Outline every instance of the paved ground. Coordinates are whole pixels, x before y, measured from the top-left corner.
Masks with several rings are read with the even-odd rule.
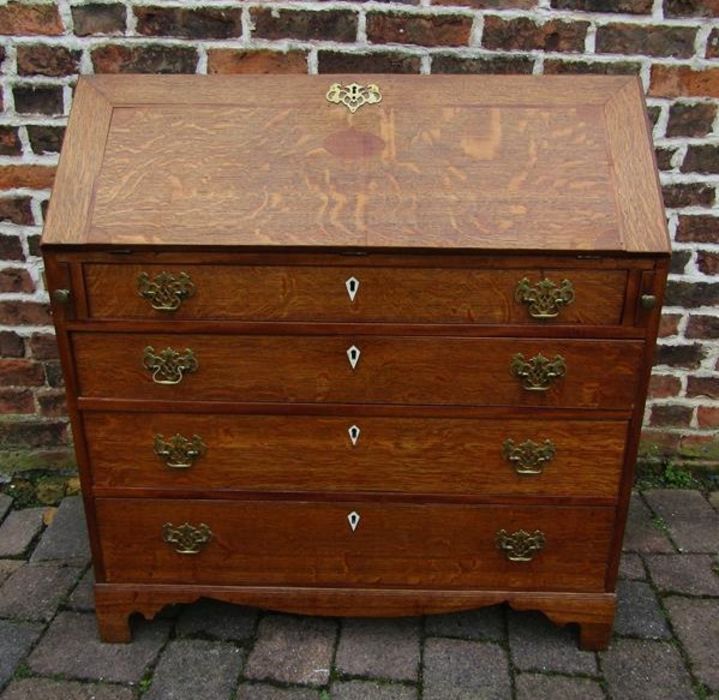
[[[501,607],[454,615],[379,621],[306,618],[268,613],[209,602],[173,608],[151,623],[137,622],[132,645],[104,645],[98,641],[95,625],[88,552],[79,497],[66,498],[57,512],[40,507],[14,512],[7,497],[0,497],[0,700],[328,700],[440,700],[463,699],[640,700],[719,699],[719,567],[719,493],[707,499],[697,491],[657,490],[634,496],[623,561],[619,611],[611,649],[599,654],[577,651],[574,628],[556,629],[539,614],[510,612]]]

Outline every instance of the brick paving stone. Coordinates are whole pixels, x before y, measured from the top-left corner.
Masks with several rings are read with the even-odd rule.
[[[597,672],[596,656],[593,652],[583,651],[578,648],[578,637],[576,629],[568,626],[560,627],[548,620],[543,614],[536,612],[519,612],[508,610],[509,628],[509,640],[514,666],[525,671],[549,671],[565,673],[583,673],[592,674]]]
[[[709,494],[708,499],[710,503],[715,509],[719,511],[719,490],[713,491]]]
[[[24,562],[19,560],[6,559],[8,560],[0,560],[0,585],[16,570],[21,566],[22,566]]]
[[[261,620],[258,629],[257,640],[248,659],[244,673],[246,677],[257,679],[271,679],[279,682],[312,685],[325,685],[328,680],[337,627],[336,622],[322,618],[296,617],[281,615],[269,615]]]
[[[619,635],[634,636],[657,639],[670,639],[671,635],[667,622],[654,592],[648,583],[637,581],[619,581],[617,589],[617,611],[614,624],[614,632]]]
[[[159,620],[137,625],[133,630],[133,640],[131,644],[105,644],[99,640],[95,615],[75,612],[61,612],[54,619],[43,638],[27,660],[30,668],[37,673],[47,675],[61,674],[71,678],[120,682],[138,682],[142,677],[146,668],[155,658],[169,635],[169,623]]]
[[[258,614],[257,610],[213,600],[203,599],[183,609],[179,616],[177,624],[177,633],[182,636],[199,634],[207,635],[220,640],[245,640],[253,635]]]
[[[19,622],[0,620],[0,688],[12,677],[16,667],[25,656],[44,628],[39,623]]]
[[[74,610],[83,611],[92,611],[95,609],[94,592],[94,584],[95,582],[93,570],[89,569],[83,576],[71,594],[67,602],[67,607]]]
[[[9,495],[0,493],[0,521],[3,519],[12,506],[13,500]]]
[[[506,638],[504,612],[504,608],[500,606],[492,606],[485,608],[463,612],[426,616],[425,621],[425,631],[428,636],[453,637],[477,640],[482,639],[496,641],[502,641]]]
[[[1,700],[134,700],[134,694],[131,689],[116,686],[81,683],[73,681],[60,681],[38,678],[25,678],[13,681],[1,696]]]
[[[21,566],[10,576],[0,589],[0,617],[9,617],[40,621],[49,621],[55,613],[56,609],[80,576],[81,569],[74,567],[64,567],[56,565],[30,565]]]
[[[428,638],[425,644],[423,679],[424,683],[423,700],[475,700],[479,697],[483,700],[505,700],[511,696],[509,666],[505,649],[494,643],[438,638]]]
[[[674,489],[660,489],[644,492],[651,507],[666,523],[673,540],[681,552],[716,553],[719,549],[719,515],[698,491]]]
[[[300,688],[286,689],[263,684],[242,684],[239,689],[235,700],[324,700],[319,691],[312,689],[298,689]]]
[[[646,572],[640,555],[629,553],[623,553],[620,561],[619,574],[619,578],[630,580],[642,580],[646,579]]]
[[[58,560],[83,565],[90,561],[90,551],[82,498],[78,496],[64,498],[52,522],[41,538],[31,557],[32,562]]]
[[[684,554],[682,555],[652,555],[647,557],[647,564],[652,579],[660,591],[675,592],[691,595],[708,595],[719,596],[719,574],[713,569],[716,565],[714,556],[703,554]]]
[[[232,643],[200,640],[176,640],[170,642],[164,650],[156,667],[149,691],[143,696],[143,700],[211,700],[229,700],[238,678],[242,664],[242,652]]]
[[[719,691],[719,666],[716,660],[717,651],[719,647],[719,600],[704,599],[696,600],[678,597],[669,597],[665,602],[674,629],[690,658],[694,674],[713,691]]]
[[[612,698],[631,700],[672,700],[689,699],[694,697],[690,677],[676,648],[668,642],[625,639],[614,639],[607,652],[601,654],[603,672]]]
[[[417,681],[420,659],[420,621],[417,617],[385,620],[367,619],[344,619],[341,624],[341,631],[335,661],[336,668],[346,675]]]
[[[399,684],[380,684],[370,681],[353,680],[348,682],[335,682],[331,688],[331,700],[417,700],[417,689]]]
[[[596,681],[584,678],[575,678],[528,673],[521,673],[516,679],[517,700],[534,700],[546,698],[553,700],[605,700],[605,695],[600,684]]]
[[[631,498],[626,531],[625,532],[623,550],[631,552],[673,553],[675,550],[666,535],[652,521],[652,513],[641,499],[640,494],[633,493]]]
[[[11,511],[0,527],[0,557],[9,557],[22,555],[41,530],[43,523],[44,508],[29,508],[29,509]]]

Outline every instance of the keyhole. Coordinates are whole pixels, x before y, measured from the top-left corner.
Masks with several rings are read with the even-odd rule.
[[[352,368],[355,369],[359,361],[360,357],[360,350],[354,345],[347,349],[347,354],[349,362]]]
[[[357,512],[353,511],[347,515],[347,517],[350,527],[353,532],[357,529],[360,520],[360,516]]]
[[[346,280],[345,284],[349,298],[353,302],[358,291],[360,283],[359,280],[354,277],[351,277]]]
[[[349,435],[351,442],[353,446],[357,444],[360,434],[360,429],[357,425],[352,425],[348,430]]]

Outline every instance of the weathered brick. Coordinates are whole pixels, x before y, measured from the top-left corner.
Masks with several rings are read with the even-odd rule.
[[[572,10],[596,12],[638,14],[649,14],[652,10],[652,0],[551,0],[551,7],[555,9]]]
[[[665,313],[660,317],[659,333],[659,337],[664,337],[673,336],[678,334],[678,326],[682,316],[681,314],[669,314]]]
[[[42,364],[29,360],[20,358],[18,359],[0,359],[0,384],[4,386],[40,386],[44,384],[45,377]]]
[[[0,198],[0,222],[7,222],[22,225],[32,225],[34,221],[31,206],[31,198],[27,197],[19,197],[15,198]],[[18,256],[10,259],[20,259],[22,256],[22,250],[20,246],[20,252]],[[1,252],[0,256],[5,257]],[[2,238],[10,238],[9,236]],[[0,248],[2,243],[0,241]]]
[[[670,108],[666,134],[670,137],[702,137],[711,133],[716,115],[716,105],[709,103],[703,103],[689,104],[680,102],[672,104]]]
[[[29,138],[33,152],[38,154],[49,153],[58,153],[61,147],[65,131],[65,127],[61,127],[42,125],[28,125],[27,128]]]
[[[696,343],[694,344],[668,345],[658,345],[656,353],[656,364],[693,369],[698,368],[704,356],[703,347]]]
[[[73,681],[38,678],[20,678],[12,681],[3,694],[3,700],[133,700],[136,696],[131,688],[106,684],[84,683]]]
[[[684,274],[686,270],[686,267],[692,256],[692,252],[688,250],[673,250],[671,255],[670,272],[673,274]]]
[[[675,239],[680,242],[719,243],[719,217],[709,216],[686,216],[682,215],[679,218]]]
[[[713,570],[714,561],[712,555],[706,554],[676,554],[672,555],[651,555],[646,558],[647,564],[652,580],[660,591],[679,593],[696,596],[719,596],[719,577]]]
[[[719,548],[719,515],[698,491],[679,489],[657,489],[644,492],[651,508],[664,520],[672,538],[681,551],[703,553],[715,553]]]
[[[30,509],[12,511],[5,519],[0,527],[0,557],[13,557],[22,555],[42,529],[44,508],[28,508]]]
[[[29,340],[29,348],[31,356],[39,360],[52,360],[59,358],[59,353],[56,336],[51,333],[33,333]]]
[[[198,57],[196,50],[191,47],[171,45],[129,45],[110,44],[92,49],[91,56],[95,72],[100,73],[158,73],[162,74],[185,73],[195,73]]]
[[[0,126],[0,155],[18,155],[22,153],[22,148],[17,127],[7,126]]]
[[[28,325],[32,326],[39,325],[51,325],[52,321],[48,304],[38,302],[24,301],[0,301],[0,317],[5,325],[14,325],[19,326]]]
[[[260,49],[241,50],[233,49],[214,49],[208,51],[208,62],[207,71],[211,74],[240,74],[307,73],[307,55],[305,51],[293,50],[284,52]]]
[[[522,17],[509,19],[498,16],[486,16],[483,35],[483,44],[486,48],[498,50],[519,50],[526,51],[537,50],[567,52],[583,52],[586,33],[589,24],[585,22],[570,22],[559,20],[551,20],[542,24],[535,23],[532,19]]]
[[[21,45],[17,47],[17,69],[19,75],[29,75],[64,76],[78,73],[81,54],[80,50],[74,50],[58,45],[34,44],[32,45]]]
[[[711,32],[709,36],[707,41],[706,52],[706,58],[719,58],[719,28],[714,28]]]
[[[714,203],[715,195],[715,191],[713,187],[702,183],[675,183],[663,185],[662,191],[665,207],[670,208],[677,208],[693,206],[710,206]]]
[[[88,536],[82,498],[78,496],[71,496],[63,499],[57,512],[52,522],[46,530],[31,557],[32,563],[54,561],[82,566],[90,562],[90,554]]]
[[[20,268],[6,268],[0,270],[0,292],[15,293],[32,293],[35,288],[34,283],[27,270]]]
[[[657,166],[660,170],[673,170],[672,159],[676,153],[676,149],[665,147],[656,147],[655,151]]]
[[[683,282],[670,280],[667,286],[667,290],[665,300],[665,305],[690,307],[719,305],[719,284],[714,283],[694,282]]]
[[[649,96],[670,98],[683,96],[692,97],[719,97],[719,68],[700,69],[696,70],[688,66],[652,65],[651,70],[651,76]]]
[[[618,635],[646,638],[661,639],[670,639],[671,635],[665,618],[660,608],[656,595],[648,583],[640,581],[619,581],[617,592],[618,607],[613,629]]]
[[[123,33],[126,27],[126,8],[120,4],[89,3],[71,7],[75,34],[79,36],[85,36],[103,34],[105,35]]]
[[[688,149],[681,168],[683,172],[698,172],[702,173],[715,174],[719,173],[719,147],[711,145],[690,145]]]
[[[134,8],[134,13],[137,19],[137,30],[139,34],[149,36],[175,36],[184,38],[199,39],[205,38],[222,39],[238,37],[242,34],[241,13],[241,8],[219,8],[209,7],[188,9],[180,7],[145,6]]]
[[[28,389],[23,389],[0,387],[0,414],[31,414],[35,412],[35,405],[32,392]]]
[[[13,357],[23,357],[25,353],[25,345],[22,337],[11,331],[2,331],[0,334],[0,357],[6,358]]]
[[[6,684],[13,674],[15,670],[42,632],[44,626],[37,623],[15,622],[0,620],[0,687]]]
[[[327,51],[319,50],[318,55],[318,73],[418,73],[420,68],[420,57],[402,53],[385,51],[368,53],[347,53],[328,50]]]
[[[629,512],[623,547],[624,551],[633,552],[674,553],[674,549],[663,530],[659,529],[652,520],[652,513],[637,493],[631,495]]]
[[[637,62],[625,61],[579,61],[556,59],[546,59],[544,63],[544,74],[589,74],[612,75],[634,75],[638,74],[641,68],[641,64]]]
[[[715,339],[719,338],[719,316],[699,315],[690,316],[686,332],[687,338],[711,339]]]
[[[64,113],[63,90],[62,86],[50,86],[20,85],[14,87],[13,92],[15,103],[16,112],[27,114],[35,114],[58,115]]]
[[[650,382],[648,394],[650,398],[667,398],[677,396],[681,388],[681,383],[678,378],[671,375],[652,375]]]
[[[44,368],[46,383],[51,387],[60,387],[64,386],[64,377],[61,366],[60,361],[49,361],[44,363]]]
[[[707,251],[703,251],[699,250],[697,258],[697,268],[703,273],[709,275],[719,275],[719,254]]]
[[[715,17],[719,16],[719,2],[716,0],[664,0],[663,4],[664,16],[670,18],[693,17]]]
[[[554,700],[569,700],[581,698],[581,700],[604,700],[605,696],[601,686],[597,681],[585,678],[552,676],[532,673],[522,673],[516,678],[517,700],[536,700],[540,698],[550,698]]]
[[[49,417],[62,417],[67,415],[67,410],[66,395],[64,390],[56,389],[49,389],[36,392],[37,402],[42,416]]]
[[[710,429],[714,430],[719,428],[719,409],[715,406],[699,406],[697,410],[697,424],[700,429]]]
[[[40,422],[36,420],[25,420],[21,421],[0,421],[0,443],[5,448],[19,447],[26,448],[39,448],[56,447],[67,443],[67,425],[63,422]]]
[[[450,54],[434,54],[432,58],[431,73],[468,74],[532,74],[534,60],[528,57],[508,55],[504,56],[478,57],[469,57]]]
[[[27,237],[28,248],[29,256],[35,256],[39,257],[41,255],[40,244],[41,236],[32,234]],[[46,210],[45,206],[48,200],[43,200],[41,204],[43,208],[43,220],[46,215]]]
[[[712,399],[719,399],[719,377],[706,377],[688,376],[686,395],[693,398],[698,397],[706,397]]]
[[[0,589],[0,617],[11,617],[36,621],[49,621],[54,615],[61,601],[68,593],[80,576],[81,568],[67,566],[42,564],[43,565],[25,565],[12,574]]]
[[[661,115],[661,110],[658,106],[654,105],[647,105],[646,108],[647,115],[652,126],[656,126],[658,120]]]
[[[596,38],[596,52],[601,53],[638,54],[665,57],[687,58],[692,56],[694,52],[694,40],[697,32],[696,28],[680,27],[664,27],[656,25],[621,24],[609,24],[598,27]]]
[[[57,35],[62,34],[63,28],[60,16],[55,3],[39,3],[35,4],[11,1],[4,5],[0,6],[0,34],[11,35]]]
[[[251,9],[251,17],[254,27],[253,36],[271,39],[291,38],[305,40],[329,40],[347,42],[351,42],[356,39],[358,20],[357,13],[350,10],[331,10],[317,11],[295,10],[276,10],[272,8],[258,7]]]
[[[366,26],[368,40],[373,43],[390,43],[411,44],[425,46],[463,46],[468,44],[472,26],[472,18],[461,15],[426,15],[399,13],[388,13],[372,12],[367,15]]]
[[[5,165],[0,167],[0,189],[20,188],[43,189],[52,187],[55,174],[55,167],[40,165]]]

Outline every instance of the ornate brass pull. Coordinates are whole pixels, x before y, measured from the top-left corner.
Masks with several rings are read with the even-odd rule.
[[[382,99],[379,87],[375,84],[368,84],[366,87],[356,83],[352,83],[344,86],[339,83],[333,83],[326,94],[326,98],[328,102],[338,104],[343,104],[351,113],[355,113],[359,108],[366,104],[374,104],[379,103]]]
[[[502,451],[504,458],[512,464],[516,473],[520,475],[535,475],[543,473],[544,464],[548,462],[555,456],[555,445],[548,439],[541,444],[528,440],[517,445],[513,440],[508,438],[503,442]]]
[[[186,522],[180,526],[175,526],[168,522],[163,525],[162,532],[162,537],[163,541],[170,545],[174,545],[175,551],[180,554],[196,554],[202,550],[209,542],[212,538],[213,534],[208,525],[204,523],[199,523],[196,527]]]
[[[575,294],[572,283],[566,279],[562,280],[558,285],[554,282],[546,278],[532,285],[526,276],[516,284],[515,295],[516,301],[527,305],[530,316],[537,319],[547,319],[557,317],[561,307],[574,302]]]
[[[169,347],[157,353],[151,345],[144,348],[143,361],[143,366],[152,373],[152,379],[156,384],[173,385],[181,382],[185,373],[195,372],[198,368],[198,362],[192,350],[188,348],[179,351]]]
[[[556,354],[553,360],[544,357],[541,353],[526,361],[523,353],[518,353],[513,356],[510,368],[513,375],[521,379],[523,388],[530,391],[546,391],[556,379],[563,377],[566,372],[566,363],[562,356]]]
[[[509,561],[518,562],[524,562],[532,560],[534,553],[543,549],[545,542],[545,536],[539,529],[531,533],[524,530],[519,530],[511,534],[503,529],[497,532],[495,540],[497,547],[502,550]]]
[[[178,433],[167,440],[160,434],[155,435],[154,442],[154,453],[165,461],[166,467],[176,469],[186,469],[192,467],[194,463],[197,459],[205,454],[207,448],[205,444],[198,435],[194,435],[190,438],[187,438]]]
[[[138,294],[149,301],[153,309],[160,311],[174,311],[179,308],[183,300],[192,296],[195,292],[195,286],[188,274],[182,271],[177,276],[163,271],[152,280],[147,273],[143,272],[138,275],[137,282]]]

